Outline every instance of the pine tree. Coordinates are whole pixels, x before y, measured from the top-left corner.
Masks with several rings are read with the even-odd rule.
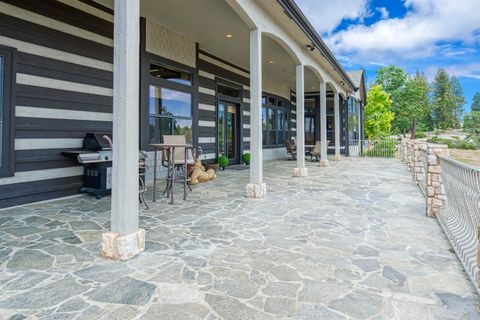
[[[475,111],[480,112],[480,92],[477,92],[474,96],[472,101],[471,110],[471,111]]]
[[[433,96],[432,99],[432,107],[435,126],[442,129],[455,128],[459,127],[461,115],[463,111],[462,109],[464,102],[463,92],[460,84],[456,77],[449,77],[448,73],[443,69],[438,69],[435,79],[432,85]]]
[[[463,106],[465,103],[465,99],[463,95],[463,90],[458,80],[455,76],[450,76],[450,80],[452,91],[452,99],[453,103],[450,115],[452,120],[451,121],[453,128],[460,128],[462,115],[464,111]]]

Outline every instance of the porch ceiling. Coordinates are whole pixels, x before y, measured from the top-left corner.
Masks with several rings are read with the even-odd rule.
[[[160,2],[156,0],[141,0],[141,15],[161,25],[198,43],[201,49],[245,69],[249,70],[249,28],[237,14],[225,1],[211,0],[164,0]],[[263,40],[263,77],[273,79],[278,83],[284,83],[291,89],[295,89],[295,63],[286,51],[274,40],[264,35]],[[307,88],[318,88],[318,80],[313,73],[307,70],[305,74],[305,87],[307,91],[312,91]],[[113,0],[96,0],[109,7],[113,8]],[[227,33],[233,36],[227,39]]]

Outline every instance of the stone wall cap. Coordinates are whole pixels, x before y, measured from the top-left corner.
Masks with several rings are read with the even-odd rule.
[[[448,149],[448,145],[444,144],[433,144],[429,143],[428,146],[430,148],[446,149]]]

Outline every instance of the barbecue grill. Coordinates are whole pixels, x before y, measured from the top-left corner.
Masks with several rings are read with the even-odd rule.
[[[87,193],[93,195],[99,200],[104,195],[111,194],[111,185],[112,149],[111,134],[107,133],[87,133],[83,141],[83,150],[62,152],[63,155],[73,158],[84,167],[83,182],[83,186],[80,190],[81,193]]]

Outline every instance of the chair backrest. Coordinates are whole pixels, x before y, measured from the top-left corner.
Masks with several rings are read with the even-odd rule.
[[[316,141],[315,144],[315,146],[312,152],[315,154],[319,154],[321,151],[321,141]]]
[[[287,152],[288,154],[292,154],[293,152],[293,148],[289,140],[287,139],[285,139],[284,142],[285,148],[286,146]]]
[[[163,135],[163,143],[166,144],[186,144],[186,139],[184,135]],[[175,149],[175,162],[178,162],[179,160],[183,160],[185,155],[185,148],[179,147]],[[163,149],[162,156],[164,161],[170,161],[168,150],[169,149]],[[188,154],[187,157],[190,158],[191,154]]]

